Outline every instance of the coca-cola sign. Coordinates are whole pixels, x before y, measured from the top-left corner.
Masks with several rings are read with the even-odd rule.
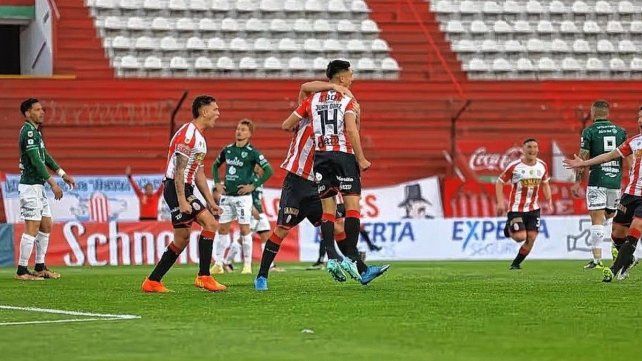
[[[488,151],[486,147],[479,147],[475,150],[474,150],[469,159],[469,166],[472,171],[501,171],[507,167],[509,163],[520,158],[522,154],[521,147],[514,146],[509,148],[503,153]]]

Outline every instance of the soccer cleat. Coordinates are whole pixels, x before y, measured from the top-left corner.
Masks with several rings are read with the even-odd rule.
[[[166,288],[161,282],[157,281],[149,280],[147,277],[142,284],[141,288],[143,292],[150,293],[163,293],[172,292]]]
[[[324,268],[325,264],[323,261],[318,261],[316,262],[310,266],[305,269],[309,270],[320,270]]]
[[[44,278],[36,275],[36,274],[30,272],[19,275],[17,274],[16,273],[15,278],[16,280],[35,281],[40,281],[44,280]]]
[[[62,276],[60,274],[47,268],[43,269],[45,270],[40,271],[36,271],[35,274],[36,276],[41,277],[47,279],[58,279]]]
[[[213,266],[212,266],[210,270],[211,274],[221,274],[225,273],[224,269],[223,269],[222,265],[216,264]]]
[[[285,269],[281,267],[277,266],[273,264],[270,268],[270,272],[277,272],[282,273],[280,272],[285,272]]]
[[[587,269],[600,269],[604,267],[603,263],[600,260],[597,264],[594,260],[591,260],[582,268]]]
[[[352,261],[348,258],[344,258],[342,262],[340,264],[341,269],[346,273],[353,279],[360,282],[361,280],[361,276],[359,272],[357,267],[356,262]]]
[[[227,287],[219,283],[211,276],[197,276],[194,283],[195,286],[202,289],[213,292],[224,291]]]
[[[336,281],[341,282],[345,282],[346,278],[340,266],[338,261],[333,259],[331,259],[327,261],[326,267],[328,271],[334,279]]]
[[[511,270],[522,270],[521,265],[517,264],[511,264],[510,268],[508,269]]]
[[[223,268],[226,274],[227,273],[232,273],[234,272],[234,268],[233,264],[229,263],[224,265]]]
[[[263,277],[264,276],[260,276],[256,278],[254,282],[255,290],[258,291],[267,291],[268,289],[268,282],[267,278]]]
[[[251,265],[244,265],[242,270],[241,273],[242,274],[252,274],[252,269]]]
[[[384,265],[382,266],[368,266],[368,268],[361,275],[361,284],[365,286],[366,285],[378,277],[382,275],[389,269],[390,265]]]
[[[607,283],[612,281],[614,276],[613,272],[612,271],[609,267],[606,267],[602,269],[603,277],[602,283],[603,282]]]

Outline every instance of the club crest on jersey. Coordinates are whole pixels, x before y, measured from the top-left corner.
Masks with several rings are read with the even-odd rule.
[[[27,134],[28,137],[33,137],[34,135],[33,131],[28,131]]]
[[[28,139],[27,142],[27,144],[32,145],[34,144],[34,140],[32,139]]]
[[[317,172],[315,174],[315,178],[317,182],[320,182],[322,179],[323,178],[321,174]]]

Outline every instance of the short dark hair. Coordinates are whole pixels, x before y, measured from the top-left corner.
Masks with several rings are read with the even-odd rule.
[[[20,110],[22,115],[25,116],[25,112],[30,110],[34,104],[39,102],[39,100],[35,98],[30,98],[23,101],[20,106]]]
[[[214,97],[207,95],[200,95],[202,96],[197,96],[194,100],[192,104],[192,112],[193,118],[198,118],[200,114],[199,113],[202,106],[208,105],[216,101]]]
[[[349,70],[351,65],[350,62],[343,60],[332,60],[328,65],[326,69],[326,75],[328,79],[332,79],[335,75],[341,72]]]
[[[534,138],[526,138],[528,139],[524,140],[523,145],[524,145],[530,142],[536,142],[537,144],[537,140]]]
[[[604,109],[608,110],[609,108],[609,104],[606,100],[600,99],[593,102],[592,107],[600,109]]]

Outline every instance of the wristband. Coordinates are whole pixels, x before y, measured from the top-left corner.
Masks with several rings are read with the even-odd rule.
[[[64,177],[66,175],[65,171],[61,168],[60,168],[56,171],[57,173],[60,177]]]

